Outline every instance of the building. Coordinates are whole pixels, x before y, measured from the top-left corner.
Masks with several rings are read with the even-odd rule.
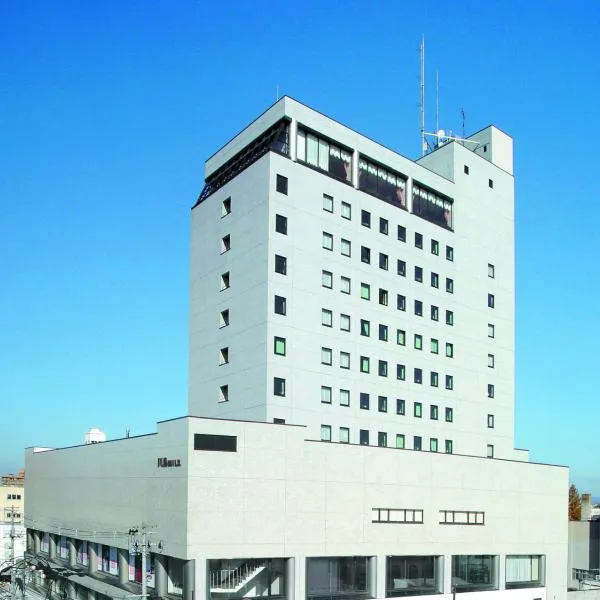
[[[566,599],[568,469],[528,462],[528,452],[514,448],[514,247],[512,139],[492,126],[459,143],[447,142],[415,163],[286,96],[206,161],[205,187],[192,211],[189,416],[159,423],[156,434],[59,449],[27,450],[28,483],[26,513],[28,555],[69,571],[62,581],[69,598],[96,600],[141,594],[144,580],[156,596],[219,600],[259,596],[290,600],[343,600],[420,595],[451,596],[469,592],[469,598]],[[147,557],[147,577],[143,577],[142,554]]]
[[[24,491],[25,473],[22,469],[18,474],[9,474],[3,475],[0,481],[0,522],[11,523],[13,520],[18,523],[23,523],[24,513]]]

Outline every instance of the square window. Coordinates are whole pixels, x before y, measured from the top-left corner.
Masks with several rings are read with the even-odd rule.
[[[401,364],[397,364],[396,367],[396,378],[399,380],[405,380],[406,371],[405,369],[405,365]]]
[[[446,375],[445,378],[445,388],[448,390],[453,390],[453,376],[451,375]]]
[[[418,350],[422,350],[422,335],[418,334],[414,334],[414,348]]]
[[[228,289],[230,286],[230,272],[226,272],[221,275],[220,282],[220,290],[222,291]]]
[[[422,301],[418,300],[414,300],[414,314],[417,316],[422,316],[423,314],[423,306]]]
[[[284,275],[288,274],[287,273],[287,258],[283,256],[279,255],[275,255],[275,272]]]
[[[350,391],[346,389],[340,389],[340,405],[342,406],[346,406],[346,407],[350,406]]]
[[[285,356],[286,354],[286,339],[282,337],[275,336],[274,339],[274,353],[277,355]]]
[[[421,451],[422,449],[422,438],[419,436],[414,436],[413,441],[413,449],[417,451]]]
[[[399,449],[404,449],[405,447],[405,435],[403,434],[397,434],[396,437],[396,448]]]
[[[379,340],[382,341],[388,341],[388,326],[383,324],[379,324]]]
[[[322,273],[322,287],[332,289],[332,278],[333,276],[331,272],[323,270]]]
[[[345,427],[340,427],[339,430],[339,439],[340,443],[349,443],[349,428]]]
[[[362,299],[369,300],[370,300],[370,285],[366,283],[362,282],[364,283],[361,283],[361,292],[360,294]]]
[[[340,291],[345,294],[350,294],[351,292],[351,282],[350,278],[341,275],[340,280]]]
[[[230,234],[226,234],[221,240],[221,254],[223,254],[227,252],[231,249],[231,238]]]
[[[495,302],[495,298],[493,294],[489,294],[488,292],[488,307],[490,308],[494,308]]]
[[[369,373],[370,371],[370,358],[365,356],[361,356],[360,359],[360,371],[363,373]]]
[[[329,425],[323,425],[322,423],[321,428],[321,441],[325,441],[330,442],[331,440],[331,426]]]
[[[438,439],[436,438],[431,438],[430,441],[430,451],[433,452],[438,452]]]
[[[446,342],[446,357],[452,358],[454,357],[453,350],[453,344],[448,342]]]
[[[388,409],[387,406],[387,402],[388,400],[386,396],[378,396],[378,411],[381,412],[386,413]]]
[[[370,321],[362,319],[360,321],[360,335],[367,337],[371,336],[370,335]]]
[[[369,431],[367,430],[361,430],[363,429],[359,430],[359,439],[360,445],[369,445]]]
[[[418,266],[415,266],[414,271],[414,277],[415,281],[420,282],[424,281],[423,280],[423,271],[422,267]]]
[[[488,277],[491,278],[495,278],[495,268],[493,264],[488,263]]]
[[[361,210],[361,225],[371,228],[371,213],[365,210]]]
[[[492,324],[488,324],[488,337],[490,338],[494,338],[495,336],[495,326]]]
[[[387,433],[385,432],[378,432],[378,446],[381,447],[387,447]]]
[[[274,377],[273,381],[274,391],[275,396],[285,397],[286,393],[286,380],[282,378]]]
[[[406,403],[404,399],[398,399],[400,398],[396,399],[396,414],[399,415],[405,415],[406,405]]]
[[[449,407],[446,407],[445,410],[445,421],[448,422],[453,422],[453,409]]]
[[[421,233],[415,232],[415,247],[422,249],[423,247],[423,236]]]
[[[275,314],[284,315],[286,315],[286,298],[281,296],[275,295],[274,298],[274,310]]]
[[[488,444],[487,447],[487,457],[489,458],[493,458],[494,456],[494,446],[490,444]]]
[[[351,243],[350,241],[345,239],[341,239],[341,254],[344,256],[350,257],[351,255]]]
[[[415,402],[414,405],[414,417],[419,418],[423,417],[422,416],[422,403],[418,402]]]
[[[488,182],[489,188],[493,189],[494,185],[494,184],[492,179],[488,179]]]
[[[422,384],[422,369],[418,368],[414,368],[414,383],[421,384]]]
[[[322,347],[321,350],[321,364],[322,364],[330,366],[332,365],[332,349],[330,348]]]
[[[362,393],[361,391],[360,396],[360,409],[367,410],[369,410],[370,398],[370,397],[368,393]]]
[[[344,314],[340,314],[340,330],[349,332],[351,327],[351,320],[350,315]]]
[[[279,214],[276,214],[276,219],[275,226],[276,232],[281,233],[279,234],[287,235],[287,217],[283,216]]]
[[[345,369],[350,369],[350,353],[341,351],[340,354],[340,368]]]
[[[332,251],[333,249],[333,235],[329,233],[325,232],[323,232],[322,237],[322,247],[327,250]]]
[[[220,328],[228,326],[230,323],[230,314],[229,309],[226,309],[220,312],[219,325]]]
[[[332,400],[332,388],[327,386],[321,386],[321,403],[331,404]]]
[[[378,363],[378,375],[383,377],[387,377],[388,375],[388,362],[383,360],[379,360]]]
[[[368,264],[370,264],[371,257],[371,253],[370,248],[363,246],[361,246],[361,262]]]
[[[223,385],[219,387],[219,402],[225,402],[229,400],[228,385]]]
[[[287,195],[288,193],[288,178],[282,175],[278,174],[277,173],[276,184],[276,188],[277,192]]]
[[[430,341],[430,349],[431,353],[438,354],[439,348],[439,342],[436,338],[431,338]]]
[[[433,420],[438,420],[438,406],[436,405],[431,405],[430,408],[430,419]]]
[[[492,414],[488,414],[487,417],[487,427],[490,428],[494,428],[494,415]]]
[[[404,346],[406,342],[406,334],[404,330],[398,329],[397,330],[397,344],[400,345]]]
[[[452,326],[453,326],[454,322],[453,315],[453,311],[447,310],[446,310],[446,324]]]
[[[468,175],[469,173],[469,167],[468,165],[464,165],[464,173]]]
[[[384,289],[380,288],[379,291],[379,304],[382,305],[387,306],[388,304],[388,291]]]
[[[323,210],[327,212],[333,213],[334,209],[334,202],[333,197],[330,196],[326,194],[323,194]]]
[[[446,246],[446,258],[447,260],[452,262],[454,260],[454,256],[453,247],[449,246]]]
[[[445,440],[445,452],[449,454],[452,454],[453,452],[453,441],[451,440]]]
[[[221,212],[221,217],[225,217],[231,213],[231,197],[228,197],[222,201]]]
[[[446,278],[446,292],[451,293],[453,293],[453,280],[450,278]]]
[[[488,384],[487,387],[487,394],[488,398],[494,398],[495,394],[495,388],[493,384]]]
[[[439,319],[439,307],[435,306],[436,305],[431,305],[430,310],[431,320],[436,321],[440,320]]]
[[[342,202],[341,205],[341,216],[346,219],[351,220],[351,206],[350,204],[346,202]]]
[[[437,240],[433,239],[431,239],[431,253],[434,255],[439,255],[439,243]]]
[[[388,235],[389,231],[389,223],[387,219],[380,217],[379,222],[379,230],[381,234]]]
[[[322,309],[322,324],[323,326],[332,327],[332,311],[327,309]]]
[[[495,358],[493,354],[488,354],[488,367],[490,368],[494,368],[495,366]]]
[[[229,364],[229,352],[228,347],[224,347],[226,348],[221,348],[219,354],[219,365]]]
[[[383,270],[388,270],[388,264],[389,260],[388,259],[388,255],[387,255],[383,253],[379,253],[379,268]]]
[[[397,274],[401,276],[406,276],[406,262],[403,260],[397,259]]]
[[[437,273],[431,272],[431,286],[435,288],[439,288],[439,276]]]
[[[398,225],[397,228],[397,239],[402,242],[406,242],[406,229],[403,225]]]
[[[433,387],[438,387],[439,377],[438,373],[434,371],[430,372],[430,385]]]
[[[397,309],[401,311],[405,311],[406,309],[406,299],[405,295],[397,294]]]

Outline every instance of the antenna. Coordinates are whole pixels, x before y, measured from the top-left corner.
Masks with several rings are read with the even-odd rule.
[[[280,100],[279,99],[279,84],[276,84],[276,101]]]
[[[435,131],[438,132],[439,130],[439,73],[440,72],[436,71],[436,120]]]
[[[465,138],[465,123],[466,119],[464,110],[465,109],[461,108],[461,112],[462,128],[462,138]]]
[[[421,124],[420,128],[421,134],[421,148],[422,156],[425,155],[427,148],[427,144],[425,136],[425,73],[424,69],[425,55],[425,48],[424,35],[422,35],[420,47],[420,114]]]

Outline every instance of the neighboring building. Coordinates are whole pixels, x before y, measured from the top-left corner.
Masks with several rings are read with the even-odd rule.
[[[27,450],[27,554],[66,572],[61,590],[72,600],[103,600],[141,594],[141,524],[150,526],[147,582],[154,595],[194,600],[224,600],[260,596],[281,600],[340,600],[422,595],[449,598],[469,591],[469,600],[562,600],[566,599],[568,469],[528,462],[527,452],[514,449],[514,211],[511,138],[490,126],[462,143],[449,142],[415,163],[287,97],[280,100],[206,162],[206,185],[192,213],[189,416],[159,423],[156,434],[60,449]]]
[[[591,590],[600,591],[600,521],[595,518],[591,495],[585,492],[581,497],[581,521],[569,521],[568,584],[570,590]]]
[[[18,474],[9,474],[3,475],[0,481],[0,523],[14,521],[18,523],[23,523],[24,517],[24,491],[25,473],[22,469]]]

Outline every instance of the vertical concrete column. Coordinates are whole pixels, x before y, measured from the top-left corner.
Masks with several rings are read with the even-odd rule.
[[[354,149],[352,157],[352,184],[354,188],[359,188],[359,155],[358,150]]]
[[[55,559],[57,554],[57,536],[54,534],[49,534],[49,558],[51,559]]]
[[[129,582],[129,554],[126,549],[118,548],[118,563],[119,583],[123,585]],[[143,578],[146,574],[142,574]]]
[[[504,590],[506,586],[505,587],[506,571],[505,567],[506,565],[506,555],[500,555],[494,559],[497,561],[496,567],[497,581],[499,591],[500,590]]]
[[[87,600],[95,600],[95,593],[93,590],[89,589],[87,591]]]
[[[442,593],[448,594],[452,594],[452,555],[445,555],[442,557],[443,569],[443,580]]]
[[[297,155],[297,149],[296,151],[297,143],[297,119],[292,119],[289,125],[289,156],[292,161],[296,161]]]
[[[34,551],[37,555],[40,551],[41,547],[41,532],[37,530],[33,532],[34,540]]]
[[[412,200],[412,178],[409,178],[406,182],[405,192],[406,196],[405,197],[405,201],[406,207],[409,212],[412,212],[413,201]]]
[[[184,561],[183,570],[183,587],[182,600],[195,600],[195,562],[193,559],[191,560]],[[197,599],[200,600],[200,597]]]
[[[368,585],[370,597],[374,598],[378,598],[377,590],[378,586],[377,577],[377,556],[373,557],[369,557],[367,566],[368,570]]]
[[[76,566],[77,555],[76,540],[73,538],[68,538],[68,551],[69,565],[72,567]]]
[[[167,594],[168,588],[167,558],[163,555],[156,554],[154,557],[155,581],[155,589],[157,597],[163,597]]]
[[[98,559],[97,548],[97,543],[88,542],[88,573],[91,575],[95,575],[97,570]]]
[[[306,556],[296,556],[294,560],[295,574],[295,600],[305,600],[307,591],[307,561]]]
[[[27,529],[27,551],[32,552],[36,551],[35,550],[35,533],[32,529]]]
[[[67,598],[75,600],[76,598],[76,590],[75,583],[71,581],[68,581],[67,586]]]
[[[386,563],[387,557],[384,555],[379,555],[375,557],[376,563],[376,584],[375,591],[376,593],[375,598],[386,598]]]
[[[208,560],[203,558],[199,558],[188,562],[192,564],[195,580],[195,596],[194,600],[209,600],[210,596],[209,583]],[[185,569],[184,571],[184,583],[185,581]]]
[[[285,594],[286,600],[295,600],[295,558],[287,558],[285,564]]]

